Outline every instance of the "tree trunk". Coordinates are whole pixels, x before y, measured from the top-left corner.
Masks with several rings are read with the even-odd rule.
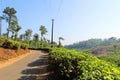
[[[15,40],[17,40],[18,36],[18,32],[16,32],[15,36]]]
[[[9,18],[8,27],[7,37],[8,39],[9,35],[10,29],[9,31],[11,24],[11,15]]]

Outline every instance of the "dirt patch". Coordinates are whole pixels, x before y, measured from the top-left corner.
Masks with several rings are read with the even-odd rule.
[[[26,49],[27,50],[21,49],[15,50],[11,49],[8,49],[0,48],[0,56],[1,60],[4,59],[2,60],[6,60],[17,57],[18,56],[24,54],[31,52],[30,51]]]
[[[22,58],[23,58],[28,55],[29,55],[30,53],[31,55],[30,50],[19,49],[17,50],[8,49],[0,48],[0,68],[2,68],[17,61],[21,59]],[[28,54],[28,53],[29,53],[29,54]]]

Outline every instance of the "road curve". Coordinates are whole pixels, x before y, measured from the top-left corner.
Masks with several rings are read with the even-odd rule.
[[[44,78],[46,74],[46,69],[47,65],[46,62],[47,64],[48,53],[46,53],[39,51],[32,51],[32,54],[29,55],[15,62],[14,63],[0,69],[0,80],[38,80],[39,77],[39,80],[44,80]]]

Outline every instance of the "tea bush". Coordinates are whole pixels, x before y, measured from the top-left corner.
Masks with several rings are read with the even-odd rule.
[[[0,47],[2,47],[12,49],[16,49],[20,48],[24,49],[28,47],[29,46],[25,43],[19,42],[20,41],[15,41],[10,39],[0,38]]]
[[[0,46],[2,46],[4,42],[5,39],[4,38],[0,38]]]
[[[49,62],[52,66],[54,70],[56,73],[57,74],[61,75],[65,78],[67,78],[67,80],[120,80],[120,70],[117,66],[117,65],[101,60],[100,60],[96,57],[89,54],[86,54],[82,52],[77,52],[73,50],[69,50],[60,48],[54,48],[50,50],[50,53]]]
[[[103,60],[108,61],[119,66],[120,66],[120,53],[111,53],[109,54],[103,55],[98,57],[98,58]]]

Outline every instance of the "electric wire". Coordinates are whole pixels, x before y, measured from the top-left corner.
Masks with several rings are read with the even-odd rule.
[[[58,6],[54,6],[54,3],[53,5],[51,1],[53,0],[50,0],[49,4],[49,8],[50,14],[54,14],[50,16],[53,17],[51,18],[56,20],[58,17],[60,13],[62,7],[63,1],[64,0],[60,0]],[[53,8],[57,7],[56,10],[54,8],[53,10]],[[52,11],[54,10],[55,10],[56,11]]]
[[[59,3],[58,9],[56,13],[55,19],[57,19],[60,13],[62,7],[63,1],[64,0],[60,0],[60,5]]]

